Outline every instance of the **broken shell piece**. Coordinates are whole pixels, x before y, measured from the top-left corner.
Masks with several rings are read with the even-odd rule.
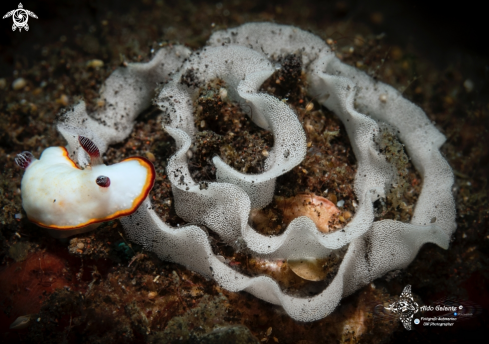
[[[283,221],[288,224],[294,219],[300,216],[307,216],[315,223],[319,231],[323,233],[328,233],[332,231],[329,227],[328,223],[332,220],[332,217],[340,212],[338,208],[334,204],[334,203],[327,199],[313,194],[302,194],[289,198],[275,197],[275,200],[283,212]]]
[[[24,78],[20,77],[22,78],[17,78],[12,84],[12,88],[16,91],[23,89],[27,84],[27,82]]]
[[[19,330],[27,328],[31,323],[31,320],[33,316],[34,315],[31,314],[27,315],[20,316],[10,325],[10,329],[15,330]]]
[[[287,262],[290,269],[298,276],[306,280],[311,281],[320,281],[325,279],[330,269],[324,269],[327,259],[303,258],[305,259],[289,259]]]

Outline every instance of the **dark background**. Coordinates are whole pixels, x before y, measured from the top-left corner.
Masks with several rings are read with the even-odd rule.
[[[422,52],[442,69],[451,64],[461,64],[470,76],[474,75],[487,81],[489,72],[488,62],[489,54],[487,20],[487,13],[484,9],[483,2],[470,0],[456,3],[415,0],[388,1],[384,0],[361,1],[355,0],[331,1],[306,1],[300,1],[301,6],[308,6],[314,9],[308,14],[308,20],[315,23],[337,20],[350,20],[364,23],[372,27],[372,31],[386,34],[386,41],[402,46],[411,45]],[[123,14],[134,8],[147,9],[152,6],[136,1],[97,1],[93,0],[79,1],[44,0],[40,1],[27,0],[23,2],[24,8],[34,12],[39,19],[30,18],[31,29],[28,35],[11,30],[12,18],[2,19],[0,27],[0,77],[8,76],[12,71],[14,59],[19,55],[30,60],[40,59],[40,45],[57,41],[62,34],[68,37],[73,34],[73,27],[75,23],[94,21],[109,10],[116,14]],[[245,1],[251,11],[261,12],[278,4],[285,8],[289,6],[298,6],[296,1],[254,1]],[[7,0],[0,3],[0,12],[2,16],[9,11],[18,7],[18,1]],[[373,24],[369,15],[376,11],[383,13],[383,21],[379,24]],[[180,6],[187,0],[171,0],[164,3]]]

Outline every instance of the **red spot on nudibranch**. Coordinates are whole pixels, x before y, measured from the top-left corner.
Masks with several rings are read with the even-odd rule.
[[[97,185],[101,186],[102,187],[109,187],[110,185],[110,178],[106,176],[101,176],[103,175],[96,177],[96,181]]]
[[[24,151],[16,156],[15,161],[18,166],[24,169],[26,169],[32,162],[35,158],[30,152],[26,151]]]
[[[78,140],[81,146],[89,155],[91,159],[100,157],[100,153],[98,148],[93,141],[83,136],[78,136]]]

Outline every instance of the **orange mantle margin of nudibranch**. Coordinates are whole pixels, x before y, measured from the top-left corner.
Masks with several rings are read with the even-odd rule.
[[[131,157],[121,161],[121,162],[133,160],[137,160],[148,172],[143,189],[139,196],[134,199],[130,208],[126,210],[118,211],[102,219],[91,219],[84,223],[74,226],[62,226],[48,225],[29,219],[29,220],[37,225],[42,227],[61,231],[70,230],[86,227],[98,223],[112,220],[124,216],[130,215],[134,213],[150,192],[154,184],[155,178],[155,170],[153,164],[147,159],[143,157]],[[80,169],[70,157],[65,147],[61,147],[64,151],[63,155],[75,168]]]

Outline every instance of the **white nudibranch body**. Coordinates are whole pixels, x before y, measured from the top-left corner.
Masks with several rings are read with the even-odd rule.
[[[100,164],[81,169],[69,158],[66,148],[62,147],[50,147],[43,152],[39,160],[30,155],[26,169],[21,183],[22,205],[29,219],[37,225],[51,229],[51,233],[58,237],[64,237],[94,229],[100,223],[133,213],[145,199],[154,184],[155,174],[153,165],[146,159],[139,157],[132,157],[110,166]],[[92,162],[96,160],[92,155]]]

